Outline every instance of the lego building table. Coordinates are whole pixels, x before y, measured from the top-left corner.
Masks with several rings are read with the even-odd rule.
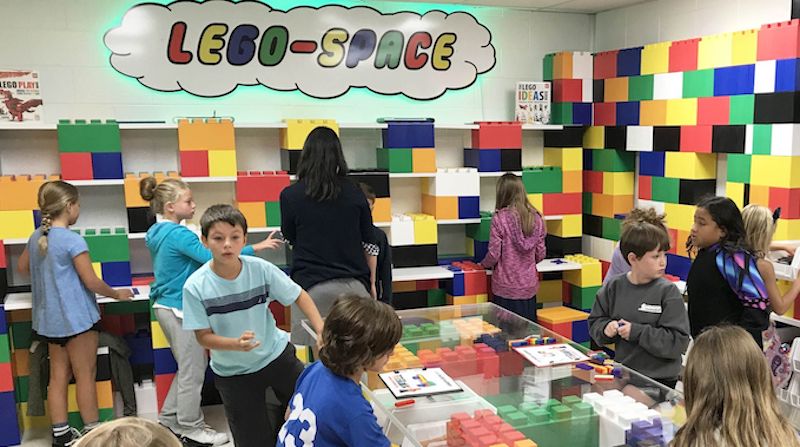
[[[12,293],[7,295],[4,305],[7,312],[17,310],[32,309],[32,296],[30,292],[22,292],[20,293]],[[131,301],[145,301],[149,300],[149,296],[150,286],[135,286],[133,287],[122,287],[134,290],[134,295]],[[117,300],[103,296],[97,294],[97,300],[98,304],[105,304],[118,302]]]
[[[592,354],[583,346],[491,303],[403,310],[397,312],[403,323],[403,335],[384,371],[424,367],[440,367],[463,388],[462,392],[411,399],[395,399],[374,372],[363,376],[361,384],[366,397],[373,402],[378,420],[393,443],[405,446],[475,446],[540,447],[563,446],[609,447],[623,445],[667,445],[685,417],[682,398],[678,393],[624,367],[599,357],[593,359],[597,362],[536,368],[510,347],[527,338],[529,343],[566,343],[583,353]],[[636,395],[642,402],[619,391],[631,381],[650,396]],[[302,326],[314,336],[305,320]]]

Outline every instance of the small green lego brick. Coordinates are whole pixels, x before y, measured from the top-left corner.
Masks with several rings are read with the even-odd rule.
[[[754,119],[754,95],[750,94],[751,95],[734,95],[729,97],[729,124],[733,125],[736,124],[752,124]]]
[[[413,172],[413,167],[412,148],[377,148],[377,163],[379,169],[384,169],[391,173],[409,173]]]
[[[741,154],[728,154],[727,167],[727,181],[731,182],[750,183],[751,165],[751,155]]]
[[[571,307],[577,308],[583,310],[591,310],[599,290],[601,286],[581,287],[570,284],[571,303]]]
[[[654,75],[644,75],[642,76],[632,76],[628,78],[628,96],[630,101],[653,100]]]
[[[550,412],[553,420],[566,420],[572,418],[572,411],[569,407],[562,405],[558,405],[551,408]]]
[[[677,204],[679,202],[680,182],[678,178],[656,177],[651,177],[652,185],[652,200],[657,201]]]
[[[705,70],[687,71],[683,73],[683,98],[690,98],[709,97],[714,96],[714,69],[703,69]]]
[[[267,226],[274,227],[281,226],[281,220],[280,203],[276,201],[276,202],[265,202]]]
[[[753,124],[753,139],[752,154],[757,155],[771,155],[772,124]]]
[[[556,166],[544,166],[540,167],[527,167],[522,170],[522,180],[525,187],[526,193],[530,194],[535,193],[558,193],[562,192],[563,176],[561,168]]]

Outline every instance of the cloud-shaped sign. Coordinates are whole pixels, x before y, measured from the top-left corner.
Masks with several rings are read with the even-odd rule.
[[[479,74],[489,71],[495,65],[495,50],[491,43],[491,32],[470,14],[462,12],[448,14],[437,10],[420,15],[412,12],[385,14],[369,7],[359,6],[350,8],[341,6],[299,7],[284,11],[276,10],[263,3],[252,1],[211,0],[206,2],[178,1],[165,6],[149,3],[134,6],[126,12],[119,27],[109,30],[103,40],[111,52],[110,63],[120,73],[135,78],[146,87],[160,91],[185,91],[201,97],[216,97],[228,94],[239,85],[261,85],[280,91],[299,90],[312,97],[331,98],[341,96],[352,87],[363,87],[385,95],[402,94],[414,99],[434,99],[449,90],[465,88],[473,84]]]

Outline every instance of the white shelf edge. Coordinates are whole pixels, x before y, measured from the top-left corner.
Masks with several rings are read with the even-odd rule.
[[[374,224],[376,227],[383,228],[390,228],[391,226],[391,222],[374,222]]]
[[[145,232],[141,232],[137,233],[128,233],[128,239],[131,240],[136,240],[145,239],[147,233]]]
[[[415,173],[389,173],[389,178],[431,178],[436,176],[436,173]]]
[[[388,123],[380,123],[374,122],[376,123],[339,123],[339,128],[342,129],[388,129]]]
[[[522,130],[561,130],[565,127],[563,125],[559,125],[551,124],[544,125],[522,124]]]
[[[459,219],[441,220],[437,220],[437,224],[444,225],[467,224],[480,223],[482,219],[478,218],[473,218],[469,219]]]
[[[248,228],[248,233],[268,233],[274,231],[280,231],[281,228],[279,226],[275,227],[258,227]]]
[[[120,130],[144,130],[177,129],[177,123],[119,123]],[[5,130],[57,130],[57,124],[31,123],[22,123],[13,125],[6,124],[0,125],[0,131]],[[281,122],[259,123],[240,123],[234,122],[234,128],[245,129],[279,129],[286,128],[288,124]],[[339,123],[339,128],[344,129],[383,129],[388,128],[388,123],[370,123]],[[451,130],[469,130],[478,129],[480,125],[469,123],[458,124],[454,123],[440,124],[434,123],[434,129]],[[560,130],[565,127],[562,125],[538,125],[522,124],[522,130]]]
[[[75,186],[99,186],[120,185],[124,185],[124,179],[110,179],[108,180],[66,180]]]
[[[226,177],[181,177],[181,179],[187,183],[234,183],[238,180],[236,176],[228,176]]]
[[[13,239],[3,239],[2,241],[5,247],[6,246],[19,245],[23,245],[27,244],[28,240],[27,238],[17,238]]]
[[[522,171],[502,171],[498,172],[480,172],[478,173],[480,177],[485,178],[499,177],[507,173],[508,172],[512,173],[518,176],[522,176]]]
[[[770,317],[773,321],[782,323],[791,326],[800,327],[800,320],[785,316],[776,314],[777,313],[772,312]]]

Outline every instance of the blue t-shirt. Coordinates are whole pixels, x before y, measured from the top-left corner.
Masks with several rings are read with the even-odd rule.
[[[277,358],[287,346],[288,334],[277,328],[275,320],[268,308],[269,302],[275,300],[286,306],[290,305],[300,296],[301,288],[282,271],[272,264],[260,258],[241,255],[242,269],[237,278],[233,280],[222,278],[210,269],[211,261],[203,265],[189,277],[183,289],[183,329],[188,330],[211,329],[216,335],[238,339],[245,330],[254,331],[256,340],[261,342],[260,346],[248,352],[221,350],[211,350],[211,368],[219,376],[231,376],[257,372]]]
[[[369,403],[362,394],[361,388],[351,379],[335,374],[318,361],[307,367],[298,380],[295,393],[290,403],[290,414],[279,433],[277,447],[293,447],[297,446],[316,447],[381,447],[390,446],[390,442],[383,433]]]
[[[48,236],[48,249],[45,255],[40,253],[38,242],[43,230],[37,229],[31,236],[27,245],[30,258],[32,297],[32,327],[39,335],[55,338],[66,337],[88,331],[100,318],[99,309],[95,295],[82,282],[73,264],[73,258],[88,251],[87,243],[81,236],[66,228],[60,227],[52,227]]]

